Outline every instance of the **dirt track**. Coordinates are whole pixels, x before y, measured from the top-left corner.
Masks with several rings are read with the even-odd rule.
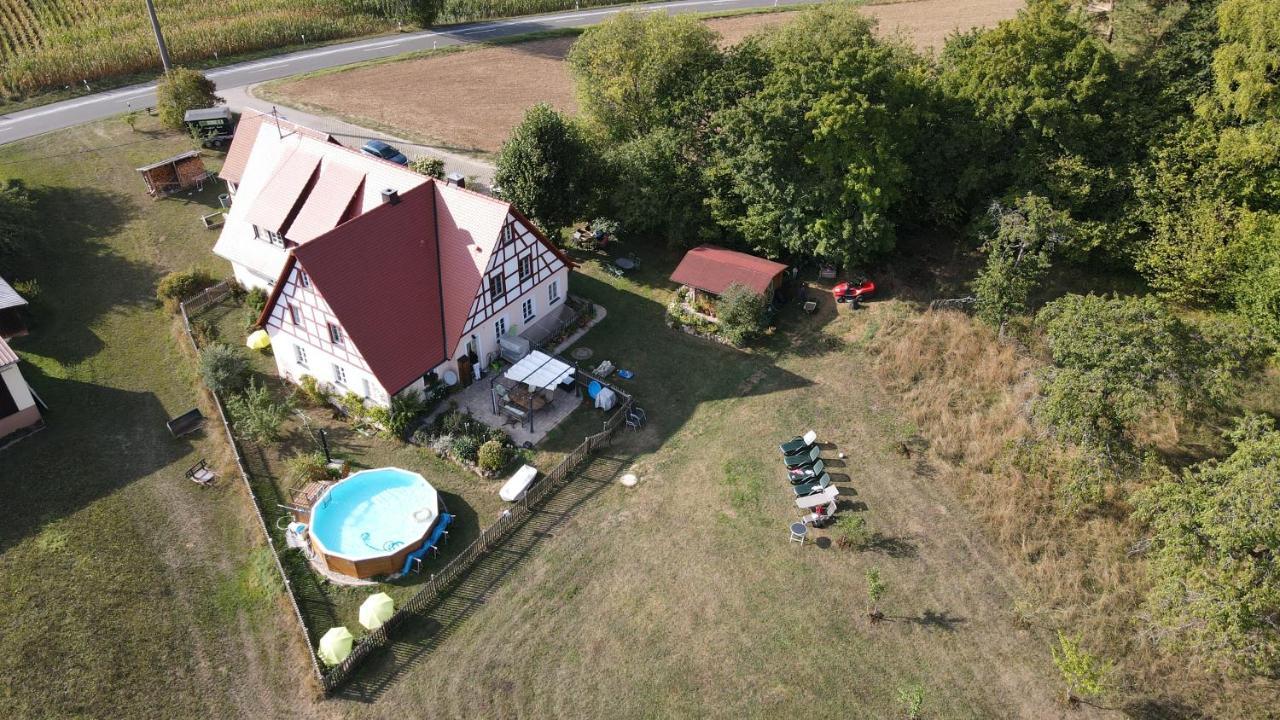
[[[403,62],[388,63],[283,83],[272,88],[272,97],[288,105],[314,112],[336,115],[360,125],[385,128],[401,136],[460,151],[481,154],[494,153],[528,108],[542,101],[569,113],[577,110],[571,79],[563,59],[574,38],[554,38],[490,48],[457,52]],[[948,34],[957,29],[991,25],[1016,13],[1023,0],[921,0],[894,4],[865,6],[862,11],[878,20],[882,34],[902,34],[920,49],[940,48]],[[732,17],[707,21],[730,44],[758,29],[780,24],[794,16],[790,12]]]

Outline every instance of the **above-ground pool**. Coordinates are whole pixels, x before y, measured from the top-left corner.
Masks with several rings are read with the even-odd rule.
[[[359,578],[390,574],[399,571],[407,555],[420,547],[439,515],[437,492],[420,474],[396,468],[381,468],[358,472],[330,487],[317,501],[311,510],[310,531],[313,545],[325,558],[330,569]]]

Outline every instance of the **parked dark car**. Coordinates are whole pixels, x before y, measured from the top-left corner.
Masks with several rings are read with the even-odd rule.
[[[402,165],[408,165],[408,158],[394,147],[382,141],[374,139],[368,141],[362,146],[361,151],[369,155],[381,158]]]

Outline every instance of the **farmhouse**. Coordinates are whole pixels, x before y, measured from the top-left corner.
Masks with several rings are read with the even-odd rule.
[[[732,284],[744,285],[769,299],[780,284],[782,275],[788,266],[767,259],[713,245],[702,245],[688,251],[671,276],[672,281],[691,288],[695,294],[700,292],[712,296],[720,296]]]
[[[8,437],[19,431],[37,426],[42,420],[35,398],[18,366],[19,358],[3,338],[0,338],[0,444]]]
[[[251,126],[243,120],[226,162],[246,168],[222,171],[235,195],[227,225],[214,252],[231,260],[241,283],[271,290],[258,324],[271,338],[279,375],[297,383],[306,374],[343,392],[352,392],[385,407],[397,393],[422,389],[433,377],[469,381],[476,370],[499,356],[501,339],[525,333],[558,315],[567,296],[571,261],[509,203],[432,179],[336,145],[325,136],[259,115]]]

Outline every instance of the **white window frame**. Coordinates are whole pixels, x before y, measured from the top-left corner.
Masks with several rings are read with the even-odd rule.
[[[531,297],[525,299],[522,303],[521,309],[523,321],[527,324],[537,317],[535,300]]]
[[[371,383],[367,377],[362,379],[362,385],[364,392],[364,397],[372,399],[372,390]]]
[[[344,334],[341,326],[333,322],[328,322],[327,327],[330,343],[340,346],[344,344]]]
[[[505,278],[500,272],[489,275],[489,290],[491,302],[495,302],[506,295]]]
[[[301,326],[301,314],[298,307],[292,303],[288,303],[287,306],[291,323],[293,326]]]
[[[499,342],[506,335],[507,329],[507,322],[505,316],[496,319],[494,322],[495,336]]]
[[[332,366],[334,381],[336,385],[343,387],[347,387],[347,375],[345,367],[338,363],[333,363]]]
[[[299,284],[303,287],[310,287],[310,282],[309,278],[307,274],[304,270],[298,269],[298,278]]]
[[[295,356],[295,363],[299,366],[304,368],[308,367],[306,348],[300,344],[294,344]]]
[[[521,256],[518,261],[518,276],[521,283],[534,277],[534,258],[533,253],[529,252]]]
[[[548,288],[549,304],[553,304],[559,301],[560,299],[558,283],[558,279],[553,279],[550,283]]]

